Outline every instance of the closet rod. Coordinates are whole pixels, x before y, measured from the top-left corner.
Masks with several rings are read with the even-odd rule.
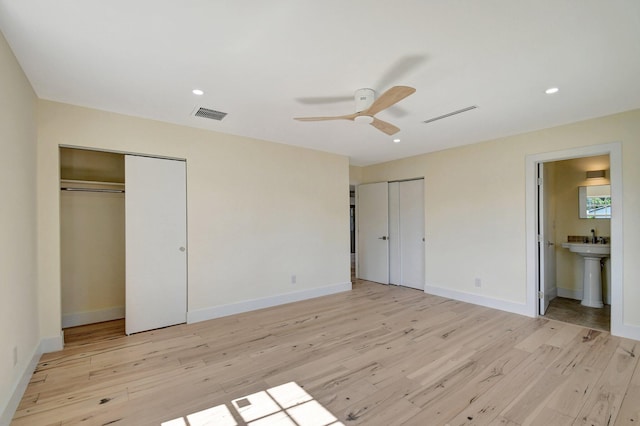
[[[111,189],[91,188],[87,188],[67,187],[62,187],[59,189],[66,191],[88,192],[114,193],[124,193],[125,191],[126,190],[115,189]]]

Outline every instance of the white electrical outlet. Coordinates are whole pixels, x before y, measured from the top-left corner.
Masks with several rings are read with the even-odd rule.
[[[475,287],[481,287],[481,279],[479,278],[475,278]]]
[[[291,275],[291,284],[296,284],[297,280],[297,279],[296,275]]]
[[[16,366],[18,362],[18,350],[17,346],[14,346],[13,351],[13,365]]]

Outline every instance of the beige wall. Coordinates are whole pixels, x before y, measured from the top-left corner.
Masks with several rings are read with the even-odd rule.
[[[39,343],[36,262],[36,131],[35,108],[36,96],[1,33],[0,34],[0,151],[0,179],[2,183],[3,199],[0,205],[0,316],[0,402],[0,423],[8,420],[3,414],[11,396],[37,349]],[[17,348],[18,362],[14,366],[14,347]]]
[[[357,185],[361,183],[362,181],[362,172],[363,168],[358,166],[350,166],[349,169],[349,181],[350,185]]]
[[[640,207],[640,142],[640,109],[615,115],[505,138],[367,167],[363,171],[363,182],[404,179],[416,176],[425,176],[426,285],[476,296],[516,303],[525,303],[527,296],[526,244],[525,167],[527,156],[585,146],[621,141],[623,154],[622,165],[624,229],[622,282],[624,324],[640,328],[640,286],[636,285],[640,272],[640,223],[637,212]],[[481,289],[474,288],[474,277],[482,278],[483,285]]]
[[[40,252],[45,254],[39,263],[39,293],[42,299],[41,324],[43,336],[56,336],[60,331],[60,238],[58,145],[66,145],[187,159],[188,225],[188,310],[194,312],[299,291],[309,291],[350,282],[349,251],[349,171],[347,157],[136,118],[47,101],[39,101],[39,138],[38,143]],[[291,275],[296,275],[297,284],[291,284]]]

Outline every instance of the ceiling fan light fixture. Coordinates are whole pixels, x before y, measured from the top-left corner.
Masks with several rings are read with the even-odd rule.
[[[365,109],[356,108],[356,112],[351,114],[335,116],[313,117],[294,117],[295,120],[302,121],[348,120],[371,125],[389,136],[401,131],[397,126],[375,117],[376,114],[394,105],[408,96],[414,93],[417,89],[407,86],[394,86],[386,91],[376,99]],[[356,104],[367,101],[376,93],[371,89],[359,89],[356,93]]]
[[[365,115],[359,115],[361,116],[356,116],[354,119],[355,122],[361,124],[371,124],[374,120],[375,119],[371,116]]]
[[[355,99],[355,111],[360,112],[365,110],[369,108],[373,103],[375,99],[375,90],[368,88],[363,88],[355,91],[354,95]]]

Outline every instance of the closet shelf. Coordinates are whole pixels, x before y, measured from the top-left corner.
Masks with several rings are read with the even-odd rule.
[[[117,186],[124,187],[126,183],[116,182],[97,181],[83,180],[61,179],[60,182],[62,184],[66,184],[89,185],[104,185]]]

